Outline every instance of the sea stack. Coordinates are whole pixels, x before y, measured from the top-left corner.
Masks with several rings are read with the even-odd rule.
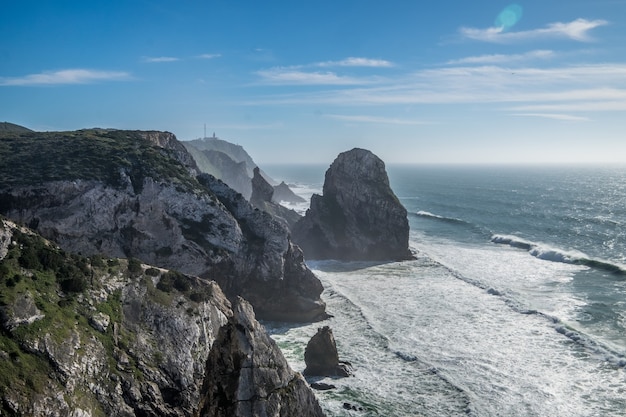
[[[391,189],[384,162],[370,151],[356,148],[339,155],[326,172],[322,195],[312,195],[309,211],[292,229],[292,240],[303,249],[306,260],[321,259],[387,261],[412,259],[408,246],[409,228],[406,210]]]

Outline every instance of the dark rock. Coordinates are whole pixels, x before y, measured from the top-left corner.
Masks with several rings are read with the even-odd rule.
[[[273,202],[278,203],[285,202],[290,203],[306,203],[306,200],[293,192],[285,182],[282,182],[278,185],[274,186]]]
[[[292,229],[293,240],[302,248],[307,259],[370,260],[374,261],[403,260],[412,258],[408,245],[409,229],[407,212],[391,189],[383,161],[369,151],[356,148],[339,155],[326,172],[322,195],[312,195],[310,208],[305,215]]]
[[[288,228],[269,213],[256,209],[241,195],[213,177],[204,174],[198,177],[199,181],[210,189],[228,210],[241,227],[242,236],[238,251],[220,265],[220,269],[215,269],[213,277],[230,297],[241,295],[253,305],[257,315],[267,320],[294,321],[309,322],[326,318],[325,303],[319,298],[323,288],[321,283],[304,263],[302,251],[290,241]]]
[[[273,197],[274,189],[260,173],[258,166],[254,170],[254,176],[252,180],[252,195],[250,199],[251,204],[270,214],[286,225],[290,228],[298,221],[302,218],[298,213],[275,202]]]
[[[253,171],[254,175],[252,179],[252,194],[250,200],[251,203],[256,206],[260,206],[267,202],[271,202],[274,192],[274,188],[260,175],[260,171],[258,167],[255,167]]]
[[[238,297],[233,306],[233,315],[227,324],[221,328],[217,338],[212,347],[207,362],[203,390],[204,396],[200,399],[199,416],[204,417],[222,416],[239,417],[266,416],[271,417],[285,417],[289,416],[316,417],[324,415],[314,395],[300,374],[292,371],[280,350],[261,325],[256,321],[251,306],[244,300]]]
[[[95,254],[123,258],[134,257],[145,263],[217,281],[230,298],[241,294],[253,304],[260,318],[289,321],[310,321],[325,317],[325,305],[321,300],[322,285],[306,266],[300,249],[292,244],[288,227],[268,214],[254,208],[245,198],[222,182],[206,174],[196,178],[198,168],[191,156],[173,134],[165,132],[115,131],[88,130],[73,132],[24,133],[7,140],[8,147],[0,149],[0,213],[22,224],[32,225],[43,236],[54,241],[65,250],[90,256]],[[83,149],[78,157],[77,148]]]
[[[320,382],[316,382],[311,384],[311,388],[322,391],[334,389],[336,389],[336,385]]]
[[[313,376],[331,376],[346,377],[352,375],[352,368],[350,363],[343,361],[339,361],[336,345],[332,330],[327,326],[318,329],[317,333],[311,338],[306,347],[304,356],[305,356],[306,369],[304,371],[304,375]]]

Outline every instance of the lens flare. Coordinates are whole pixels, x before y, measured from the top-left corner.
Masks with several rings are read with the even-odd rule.
[[[500,28],[504,31],[508,30],[511,28],[522,18],[523,10],[521,6],[517,4],[510,4],[501,11],[497,17],[494,24],[498,28]]]

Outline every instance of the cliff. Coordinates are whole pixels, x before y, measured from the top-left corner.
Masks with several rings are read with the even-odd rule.
[[[245,295],[263,318],[309,321],[324,317],[325,304],[320,300],[321,284],[304,263],[300,249],[291,244],[287,228],[267,215],[255,212],[248,202],[224,184],[208,176],[200,183],[196,177],[198,169],[192,157],[170,132],[94,130],[72,132],[5,134],[0,144],[0,213],[18,222],[28,225],[44,236],[56,242],[65,250],[85,255],[102,254],[111,257],[135,257],[146,263],[217,281],[229,297]]]
[[[276,188],[271,186],[262,176],[258,167],[254,169],[254,175],[252,179],[252,194],[249,202],[254,206],[270,214],[284,223],[290,228],[302,217],[298,213],[281,205],[276,202],[274,197]]]
[[[221,328],[207,360],[206,374],[208,377],[203,388],[205,395],[202,399],[199,413],[200,417],[251,417],[256,416],[279,417],[318,417],[324,415],[317,401],[301,375],[292,370],[276,345],[264,329],[256,320],[249,304],[240,298],[235,301],[233,308],[234,312],[227,325]]]
[[[270,393],[294,415],[322,415],[310,413],[319,408],[311,392],[288,367],[280,351],[254,319],[251,306],[238,299],[233,310],[217,283],[142,264],[136,259],[106,259],[98,255],[88,258],[68,253],[26,229],[0,217],[0,416],[165,416],[180,417],[196,415],[207,397],[231,383],[231,376],[212,366],[213,363],[231,363],[234,358],[245,358],[255,351],[255,360],[244,368],[250,375],[271,375],[274,370],[285,379],[259,378],[248,380],[247,391]],[[252,333],[245,343],[224,343],[225,336],[244,328]]]
[[[205,362],[218,331],[232,313],[229,302],[215,283],[144,265],[136,260],[105,259],[99,256],[88,258],[70,254],[29,231],[3,219],[0,228],[0,337],[0,415],[72,416],[191,416],[197,408],[205,375]]]
[[[411,254],[408,247],[409,228],[406,209],[402,205],[391,189],[383,161],[369,151],[356,148],[339,155],[326,172],[322,195],[313,195],[309,209],[304,217],[294,225],[292,231],[293,241],[302,248],[307,259],[373,260],[378,261],[411,259]]]
[[[197,162],[199,167],[202,172],[210,174],[223,181],[231,187],[242,194],[246,199],[250,199],[252,191],[251,180],[253,177],[253,170],[257,165],[241,145],[237,145],[214,137],[182,142]],[[267,174],[261,173],[269,183],[274,182]]]
[[[274,187],[275,193],[273,202],[278,204],[282,201],[294,203],[305,202],[302,198],[293,193],[285,183],[274,186],[275,181],[258,167],[251,157],[242,146],[233,144],[214,137],[181,142],[195,160],[200,171],[214,176],[227,184],[250,201],[253,190],[254,170],[259,169],[259,174],[269,185]]]

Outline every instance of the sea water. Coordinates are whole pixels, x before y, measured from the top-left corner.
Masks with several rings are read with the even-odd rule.
[[[626,167],[600,167],[582,166],[538,167],[387,166],[391,186],[407,210],[411,229],[409,246],[417,254],[414,261],[385,263],[314,261],[307,262],[326,288],[322,295],[333,318],[320,323],[302,325],[266,323],[294,370],[304,371],[303,353],[307,342],[320,326],[329,325],[333,330],[341,359],[351,362],[356,370],[353,378],[316,378],[336,386],[333,390],[315,392],[328,416],[626,416]],[[269,174],[292,185],[305,198],[321,190],[326,167],[264,166]],[[306,204],[293,207],[304,213]]]

